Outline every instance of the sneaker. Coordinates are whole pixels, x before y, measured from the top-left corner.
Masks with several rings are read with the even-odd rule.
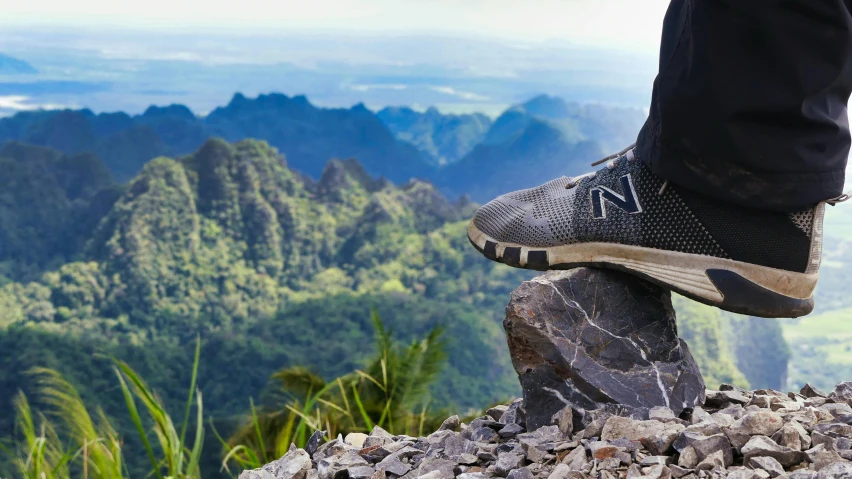
[[[476,213],[468,228],[469,241],[489,259],[516,267],[537,270],[568,269],[583,266],[605,267],[629,272],[693,299],[731,312],[764,317],[796,317],[808,314],[814,308],[813,292],[818,278],[822,241],[822,226],[825,202],[811,209],[790,214],[747,208],[713,199],[669,184],[655,175],[629,149],[606,159],[608,165],[599,171],[574,178],[562,177],[534,188],[508,193],[482,206]]]

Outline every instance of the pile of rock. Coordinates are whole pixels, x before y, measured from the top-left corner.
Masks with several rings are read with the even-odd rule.
[[[785,394],[772,390],[748,391],[724,384],[718,391],[708,390],[703,406],[684,410],[678,417],[665,407],[639,408],[611,405],[590,412],[567,407],[553,416],[548,425],[526,432],[526,415],[521,401],[490,409],[486,415],[463,425],[456,415],[446,420],[439,430],[425,437],[394,436],[377,427],[369,434],[350,434],[321,444],[323,432],[316,432],[305,449],[292,448],[284,457],[259,469],[243,472],[239,479],[338,479],[405,478],[432,479],[505,477],[509,479],[626,478],[786,478],[795,479],[852,478],[852,383],[841,383],[828,395],[808,385],[799,392]]]

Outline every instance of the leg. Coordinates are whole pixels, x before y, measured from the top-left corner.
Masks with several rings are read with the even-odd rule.
[[[665,20],[658,77],[655,81],[650,115],[638,138],[637,155],[654,173],[672,183],[715,198],[757,208],[784,211],[801,210],[841,194],[850,142],[847,105],[852,87],[852,17],[844,0],[673,0]]]

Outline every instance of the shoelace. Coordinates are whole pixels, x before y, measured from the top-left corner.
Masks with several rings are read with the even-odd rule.
[[[606,162],[607,169],[614,169],[621,158],[625,158],[629,162],[635,161],[636,157],[634,151],[636,144],[634,143],[621,151],[594,162],[590,166],[597,166]],[[569,189],[577,185],[581,179],[595,176],[597,171],[570,178],[566,185],[566,189]],[[660,196],[664,193],[668,185],[668,180],[665,180],[658,193]]]

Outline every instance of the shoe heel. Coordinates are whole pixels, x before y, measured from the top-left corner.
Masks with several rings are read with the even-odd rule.
[[[786,296],[768,289],[732,271],[720,269],[707,269],[706,275],[722,295],[723,299],[719,306],[726,310],[748,315],[768,318],[791,317],[797,317],[809,314],[814,308],[814,297],[803,299]]]

